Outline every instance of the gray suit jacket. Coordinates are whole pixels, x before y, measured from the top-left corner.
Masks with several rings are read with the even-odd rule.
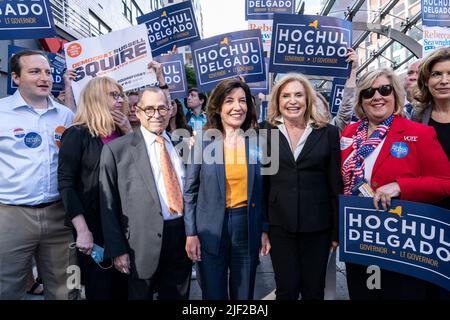
[[[163,230],[163,220],[160,202],[145,143],[141,130],[137,130],[133,133],[123,136],[104,146],[101,154],[99,179],[100,185],[100,196],[101,216],[105,242],[105,254],[109,257],[116,257],[129,252],[131,265],[131,274],[132,278],[147,279],[152,277],[158,265],[161,249]]]

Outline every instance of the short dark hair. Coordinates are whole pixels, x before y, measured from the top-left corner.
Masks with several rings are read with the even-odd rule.
[[[188,96],[189,96],[191,92],[197,92],[200,99],[203,100],[202,106],[202,110],[205,111],[205,110],[208,100],[207,96],[203,93],[198,90],[198,88],[195,88],[195,87],[188,90]]]
[[[21,69],[22,67],[20,63],[20,58],[25,56],[40,55],[44,57],[49,61],[47,56],[43,51],[37,50],[23,50],[13,55],[10,59],[10,72],[13,73],[13,72],[18,76],[22,75],[21,74]]]
[[[245,119],[241,127],[242,130],[254,129],[258,128],[257,122],[256,109],[252,99],[251,91],[246,83],[236,79],[225,79],[218,84],[212,92],[209,101],[207,113],[207,122],[204,129],[217,129],[224,132],[221,116],[222,106],[226,98],[234,89],[241,88],[243,89],[245,94],[247,107],[247,111]]]
[[[141,94],[141,92],[140,91],[136,91],[132,90],[134,91],[129,91],[125,94],[128,96],[140,96]]]

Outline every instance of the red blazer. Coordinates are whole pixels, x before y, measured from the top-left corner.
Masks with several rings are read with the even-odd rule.
[[[450,196],[450,163],[438,140],[434,128],[411,121],[396,115],[381,150],[375,162],[371,179],[371,186],[373,190],[392,182],[398,182],[401,191],[400,199],[418,202],[433,203],[441,200],[446,197]],[[343,164],[353,150],[352,143],[354,135],[361,121],[346,127],[342,133],[341,140],[341,159]],[[401,154],[395,152],[395,146],[403,146]],[[405,152],[404,143],[408,148]]]

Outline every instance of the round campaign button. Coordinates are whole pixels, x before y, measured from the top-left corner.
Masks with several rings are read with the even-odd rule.
[[[25,135],[25,130],[21,128],[18,128],[14,130],[14,135],[16,138],[20,138],[19,139],[24,137]]]
[[[55,129],[54,134],[54,138],[55,142],[59,149],[61,146],[61,142],[62,134],[64,133],[65,129],[65,127],[63,126],[59,126]]]
[[[42,138],[39,134],[34,132],[27,133],[24,139],[25,145],[29,148],[38,148],[42,143]]]
[[[391,147],[390,151],[391,155],[397,158],[401,158],[406,157],[409,152],[409,148],[407,144],[403,142],[396,142],[392,144]]]

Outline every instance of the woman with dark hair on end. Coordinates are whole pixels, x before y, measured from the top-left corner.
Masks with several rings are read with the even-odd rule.
[[[431,126],[436,130],[438,140],[442,146],[449,160],[450,160],[450,47],[443,47],[435,51],[422,61],[419,67],[417,86],[414,92],[414,97],[417,102],[413,110],[412,120]],[[450,292],[442,288],[435,287],[430,286],[429,298],[450,300]],[[450,211],[450,196],[435,204]]]

